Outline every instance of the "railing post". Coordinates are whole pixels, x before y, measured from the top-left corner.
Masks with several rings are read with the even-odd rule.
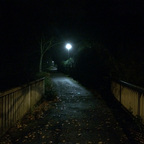
[[[3,99],[4,98],[0,97],[0,137],[3,132]]]
[[[29,83],[28,90],[29,100],[28,98],[29,105],[29,109],[31,109],[31,86]]]
[[[140,104],[141,92],[138,92],[138,110],[137,113],[139,117],[140,115]]]
[[[121,104],[121,83],[120,85],[120,97],[119,100]]]

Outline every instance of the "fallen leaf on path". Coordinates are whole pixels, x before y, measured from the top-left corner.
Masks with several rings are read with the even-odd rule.
[[[78,136],[81,136],[81,133],[79,133]]]
[[[28,138],[28,136],[25,136],[25,138]]]
[[[54,129],[58,132],[61,130],[59,129]]]
[[[101,141],[99,142],[97,143],[99,144],[103,144],[103,142]]]
[[[44,139],[45,137],[45,135],[41,137]]]

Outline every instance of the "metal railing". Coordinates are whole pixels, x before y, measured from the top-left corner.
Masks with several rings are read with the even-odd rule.
[[[130,112],[135,116],[139,116],[142,120],[143,124],[144,122],[144,88],[138,87],[140,86],[133,85],[129,83],[122,81],[112,81],[111,86],[111,90],[116,99]]]
[[[16,121],[21,119],[36,103],[41,99],[45,92],[45,89],[44,78],[37,80],[13,89],[0,93],[0,136],[1,136],[12,126],[16,123]]]

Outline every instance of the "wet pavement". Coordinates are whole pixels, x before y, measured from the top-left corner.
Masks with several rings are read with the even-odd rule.
[[[18,143],[35,144],[128,144],[130,143],[119,124],[114,117],[111,111],[98,93],[94,95],[89,91],[74,80],[62,74],[55,73],[51,75],[52,80],[54,85],[54,88],[58,94],[58,101],[50,103],[50,106],[46,104],[45,107],[48,106],[50,107],[43,112],[44,114],[37,120],[30,119],[31,124],[25,123],[25,130],[23,130],[24,124],[17,130],[13,130],[13,134],[9,132],[6,137],[9,139],[9,143],[20,144]],[[4,144],[4,140],[0,142]]]

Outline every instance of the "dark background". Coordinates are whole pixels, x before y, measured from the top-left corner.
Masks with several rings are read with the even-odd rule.
[[[0,15],[1,21],[1,37],[4,42],[8,42],[10,40],[9,45],[10,43],[19,44],[26,44],[28,43],[34,45],[30,41],[34,39],[39,38],[41,33],[44,33],[48,35],[56,35],[60,37],[65,36],[72,36],[74,37],[79,36],[96,38],[105,41],[114,43],[121,42],[130,42],[137,41],[142,42],[144,29],[143,30],[144,19],[143,21],[144,7],[144,2],[139,0],[133,1],[128,0],[124,1],[120,0],[114,1],[98,0],[94,2],[87,1],[85,0],[81,1],[70,0],[72,1],[63,0],[59,1],[55,0],[51,1],[37,1],[39,0],[34,1],[30,0],[22,1],[24,0],[16,1],[6,1],[2,0],[1,3],[1,11]]]
[[[47,0],[39,1],[41,0],[12,0],[14,1],[6,0],[0,0],[0,75],[1,81],[9,81],[5,83],[12,83],[12,81],[17,81],[17,83],[21,83],[23,80],[29,80],[38,70],[39,58],[40,54],[39,47],[39,42],[43,34],[48,37],[54,36],[60,41],[70,41],[74,43],[81,41],[91,40],[96,41],[101,43],[107,48],[111,55],[121,60],[124,64],[133,61],[137,64],[134,65],[140,64],[139,68],[130,68],[133,69],[138,69],[137,73],[143,73],[143,52],[144,40],[143,42],[144,34],[144,0],[95,0],[95,2],[84,0],[78,0],[80,1],[72,0],[60,0],[62,1],[54,0],[51,1]],[[64,51],[61,45],[58,52]],[[61,56],[66,53],[62,52]]]

